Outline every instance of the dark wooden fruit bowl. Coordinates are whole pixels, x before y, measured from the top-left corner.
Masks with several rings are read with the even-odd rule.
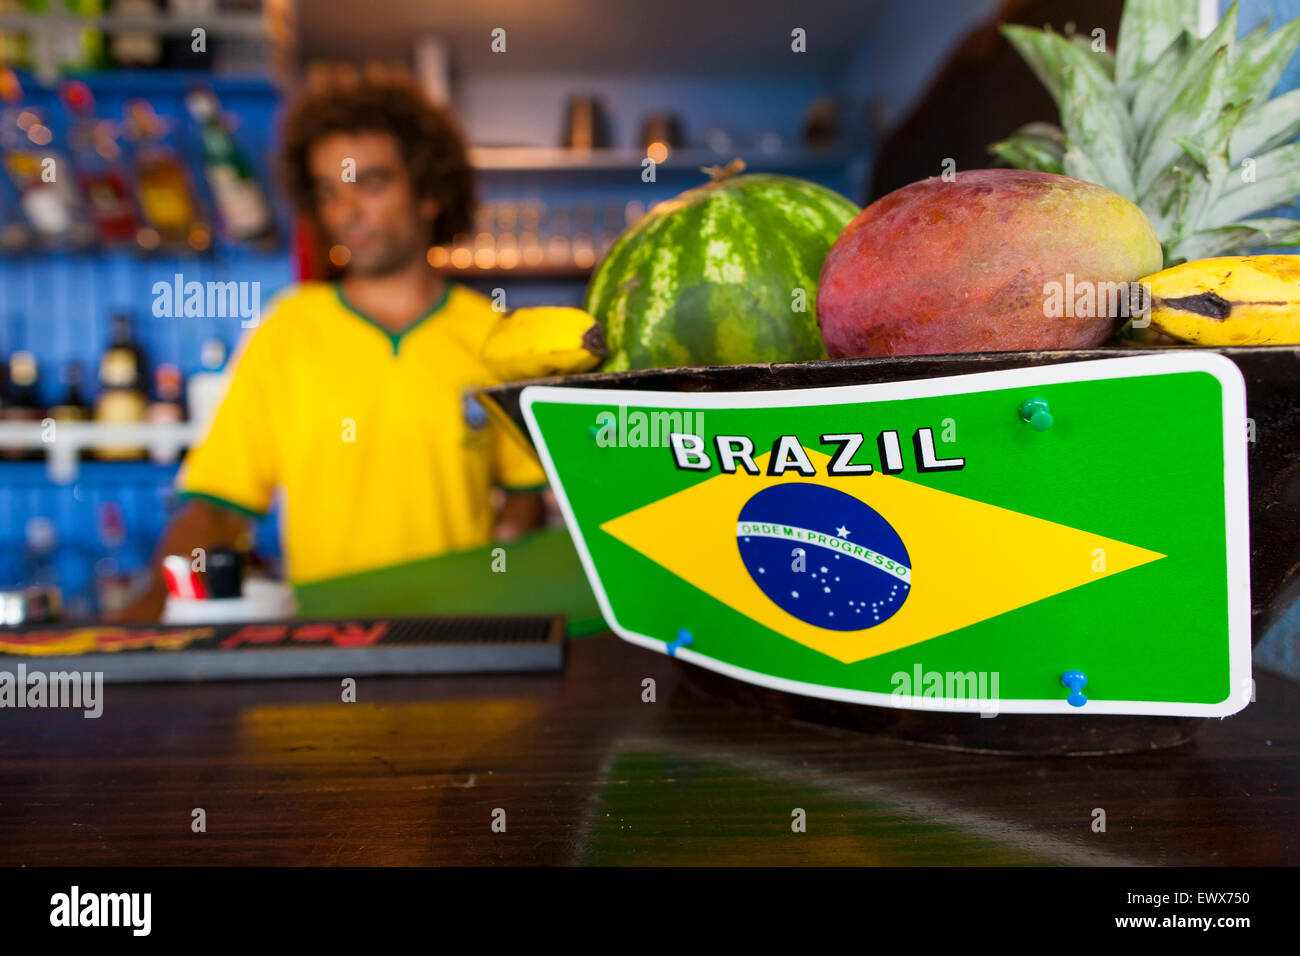
[[[935,746],[990,752],[1085,754],[1123,752],[1170,746],[1188,741],[1206,718],[1010,714],[987,718],[846,704],[769,690],[683,664],[693,685],[707,693],[726,693],[788,717],[853,728]],[[1247,385],[1247,415],[1255,422],[1255,439],[1248,447],[1253,645],[1300,596],[1300,346],[1255,346],[1206,349],[1226,356],[1240,368]],[[522,390],[528,384],[676,392],[735,392],[827,387],[924,379],[1004,369],[1150,354],[1163,349],[1109,347],[1092,349],[996,352],[597,373],[506,384],[482,391],[527,436],[518,401]]]

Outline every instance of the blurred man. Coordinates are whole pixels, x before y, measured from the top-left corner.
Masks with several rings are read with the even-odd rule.
[[[445,279],[427,264],[428,249],[470,229],[474,185],[463,141],[453,120],[406,80],[370,80],[315,89],[292,105],[285,123],[284,174],[294,201],[313,221],[344,274],[335,282],[307,282],[282,292],[239,346],[225,396],[203,439],[187,456],[176,483],[183,504],[162,536],[157,556],[233,544],[271,507],[274,488],[284,489],[283,544],[288,578],[301,583],[466,548],[518,535],[539,523],[544,475],[528,455],[491,424],[467,390],[494,383],[479,361],[480,344],[499,317],[484,296]],[[166,593],[156,568],[149,592],[119,615],[126,620],[157,618]],[[494,484],[507,491],[499,514],[490,505]]]

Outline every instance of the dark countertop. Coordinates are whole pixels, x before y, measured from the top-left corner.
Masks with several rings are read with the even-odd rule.
[[[91,721],[72,711],[0,710],[0,865],[235,864],[1047,864],[1297,864],[1300,853],[1300,687],[1266,672],[1257,672],[1257,702],[1235,717],[1206,721],[1191,743],[1167,750],[1121,756],[1028,758],[951,752],[779,720],[697,689],[686,666],[604,634],[570,642],[563,675],[360,679],[356,704],[342,704],[336,680],[107,686],[103,717]],[[642,702],[642,679],[657,681],[657,703]],[[206,811],[207,833],[191,833],[192,810]],[[807,833],[790,831],[795,808],[807,813]],[[1107,832],[1092,832],[1093,810],[1105,809]],[[490,829],[495,808],[506,813],[506,833]]]

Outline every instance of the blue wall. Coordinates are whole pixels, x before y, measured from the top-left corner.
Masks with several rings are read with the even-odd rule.
[[[1300,601],[1290,611],[1261,641],[1255,653],[1257,663],[1300,680]],[[1243,34],[1270,17],[1274,28],[1300,16],[1300,0],[1241,0],[1239,12],[1241,19],[1240,29]],[[1292,59],[1274,93],[1300,88],[1300,53]],[[1300,202],[1290,207],[1278,210],[1277,214],[1300,218]],[[1277,250],[1288,253],[1296,253],[1296,248]]]
[[[1300,16],[1300,0],[1241,0],[1239,11],[1239,32],[1244,34],[1269,18],[1274,29]],[[1275,95],[1300,87],[1300,52],[1291,61],[1278,84]],[[1276,210],[1275,214],[1300,218],[1300,201],[1290,207]],[[1289,253],[1295,249],[1280,250]],[[1227,7],[1221,3],[1221,8]]]

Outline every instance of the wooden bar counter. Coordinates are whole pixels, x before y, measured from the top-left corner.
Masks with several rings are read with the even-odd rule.
[[[1235,717],[1208,721],[1188,744],[1157,751],[1105,757],[1019,757],[952,752],[786,720],[701,690],[688,666],[603,633],[570,641],[563,674],[359,679],[356,703],[341,703],[338,680],[106,686],[103,717],[88,721],[77,711],[6,710],[0,718],[0,865],[247,864],[365,865],[618,864],[1152,865],[1297,864],[1300,853],[1300,688],[1266,672],[1257,672],[1257,702]],[[792,813],[799,807],[807,814],[807,832],[792,833]],[[190,830],[195,808],[206,811],[206,833]],[[1094,808],[1105,810],[1106,832],[1093,832]],[[506,832],[492,832],[493,813],[504,809]],[[656,681],[654,703],[642,700],[645,678]]]

